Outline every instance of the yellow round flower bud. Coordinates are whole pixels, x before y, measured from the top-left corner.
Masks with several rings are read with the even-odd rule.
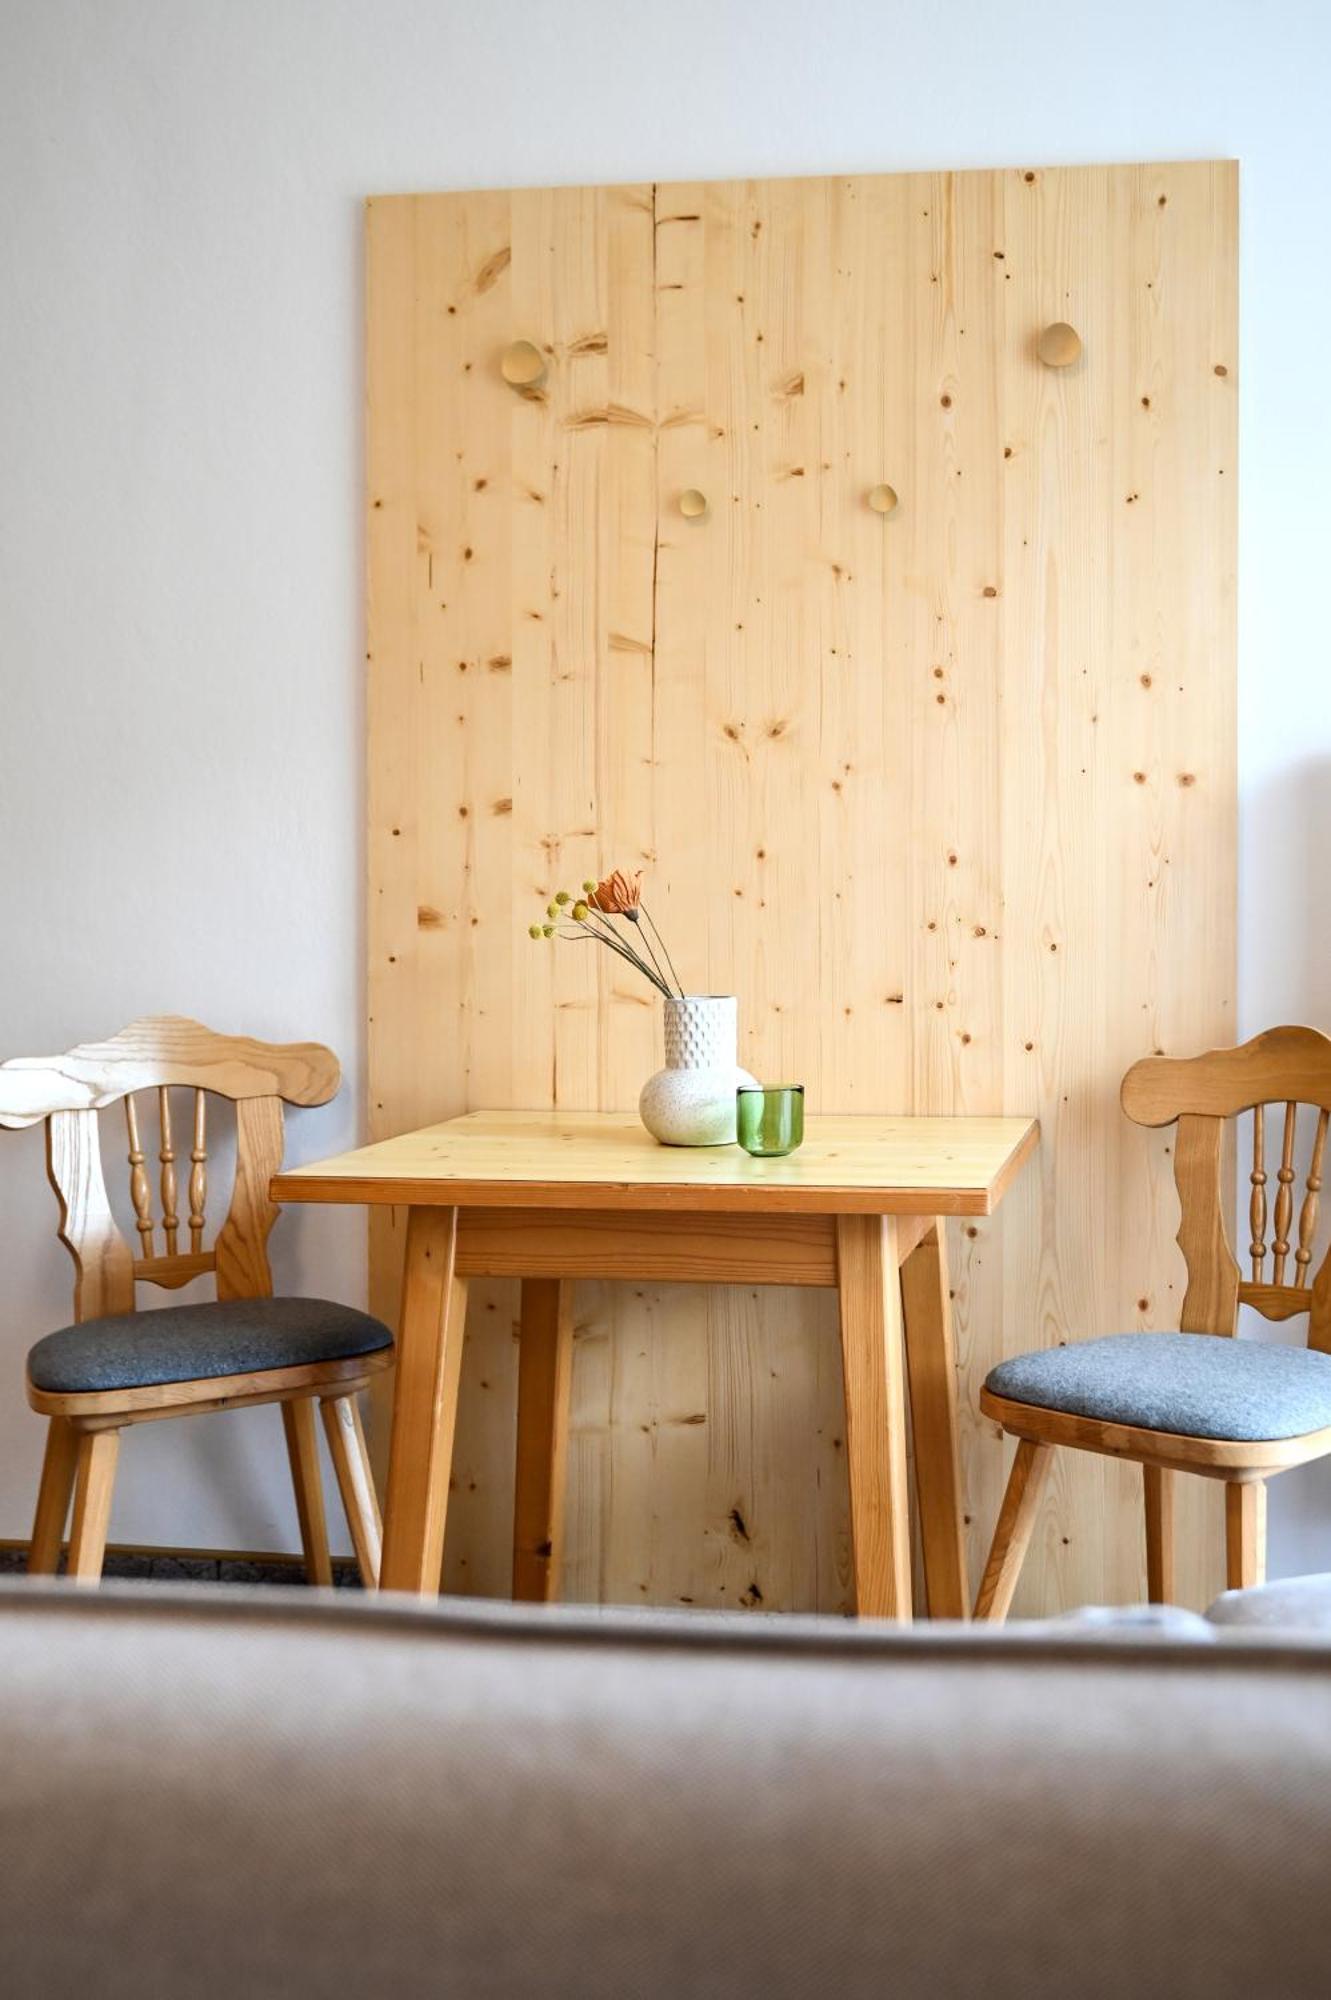
[[[541,924],[532,923],[529,927],[528,934],[531,939],[539,939],[543,936]]]
[[[552,938],[555,934],[555,926],[552,924],[546,924],[542,929],[542,935],[546,938]]]
[[[562,908],[572,900],[569,893],[561,890],[555,895],[554,902],[557,907]]]
[[[575,921],[584,922],[590,913],[586,901],[579,901],[573,905],[572,914]]]
[[[586,894],[590,894],[594,892],[598,885],[595,879],[585,880],[582,885],[583,890]]]

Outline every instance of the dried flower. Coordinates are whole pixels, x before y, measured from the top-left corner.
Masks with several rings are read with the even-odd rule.
[[[665,997],[679,997],[684,992],[667,950],[641,898],[641,873],[615,869],[602,881],[585,880],[582,895],[575,900],[566,890],[557,891],[547,906],[546,923],[529,925],[529,936],[598,942],[632,967]],[[616,919],[622,919],[633,927],[628,935],[618,927]]]
[[[590,892],[589,899],[595,909],[604,915],[623,915],[636,922],[641,896],[641,870],[631,877],[622,870],[615,870]]]

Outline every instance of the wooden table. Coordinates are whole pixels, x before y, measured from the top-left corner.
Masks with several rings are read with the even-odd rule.
[[[911,1590],[904,1395],[910,1391],[926,1588],[932,1616],[967,1615],[953,1343],[943,1218],[990,1214],[1039,1138],[1034,1121],[1009,1117],[810,1117],[803,1148],[784,1160],[753,1160],[738,1148],[678,1149],[659,1146],[630,1114],[476,1112],[274,1177],[275,1200],[403,1205],[409,1214],[385,1513],[382,1586],[433,1595],[439,1584],[469,1277],[510,1276],[522,1279],[513,1578],[515,1598],[550,1601],[558,1589],[572,1353],[572,1281],[585,1278],[836,1287],[839,1292],[854,1586],[860,1614],[910,1617]]]

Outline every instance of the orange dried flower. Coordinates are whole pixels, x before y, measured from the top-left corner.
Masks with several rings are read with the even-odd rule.
[[[595,890],[588,895],[588,902],[593,909],[605,915],[621,915],[636,919],[640,901],[642,876],[640,870],[630,877],[622,870],[616,870],[596,885]]]

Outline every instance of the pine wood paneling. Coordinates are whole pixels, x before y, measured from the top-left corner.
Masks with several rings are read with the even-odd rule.
[[[744,1061],[761,1075],[804,1080],[816,1110],[1034,1113],[1045,1142],[999,1216],[951,1225],[973,1576],[995,1521],[1006,1463],[975,1397],[995,1358],[1032,1343],[1177,1321],[1181,1292],[1166,1141],[1128,1126],[1116,1106],[1120,1073],[1151,1048],[1179,1053],[1231,1039],[1234,972],[1234,594],[1236,169],[1204,164],[379,198],[369,205],[369,962],[371,1134],[378,1138],[477,1106],[627,1108],[660,1055],[650,999],[604,953],[530,945],[524,930],[551,890],[621,861],[646,867],[653,905],[691,986],[740,994]],[[817,1292],[587,1284],[577,1287],[566,1596],[840,1609],[850,1590],[839,1352],[833,1299]],[[517,1289],[510,1281],[473,1281],[444,1572],[452,1587],[509,1588]],[[1140,1490],[1117,1464],[1063,1453],[1039,1509],[1016,1612],[1144,1590]],[[1221,1578],[1219,1514],[1185,1480],[1178,1495],[1180,1591],[1199,1602]],[[373,1225],[375,1305],[391,1311],[401,1244],[389,1215]],[[549,363],[539,388],[515,392],[498,366],[513,339],[532,339]],[[1085,343],[1073,367],[1042,365],[1039,334],[1066,319]],[[881,481],[900,496],[886,517],[866,503]],[[688,488],[707,495],[704,518],[679,512]]]

